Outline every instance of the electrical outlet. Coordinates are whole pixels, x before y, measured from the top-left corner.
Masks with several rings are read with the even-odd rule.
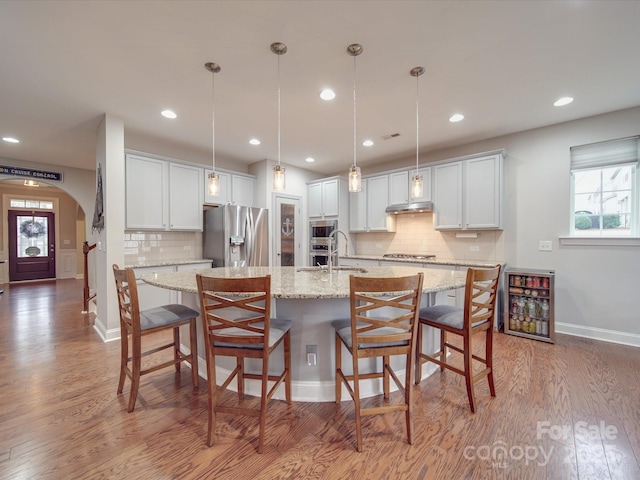
[[[539,251],[552,251],[552,241],[539,241]]]
[[[469,247],[470,251],[475,252],[479,252],[480,250],[480,249],[479,245],[473,245]]]
[[[307,345],[306,348],[306,355],[307,365],[310,366],[316,366],[317,364],[317,345]]]

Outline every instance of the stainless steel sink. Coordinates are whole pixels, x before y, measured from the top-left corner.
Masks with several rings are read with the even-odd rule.
[[[367,271],[365,268],[353,266],[333,266],[332,269],[332,273],[346,272],[349,273],[366,273]],[[329,270],[327,266],[317,266],[313,267],[302,267],[295,270],[298,272],[316,272],[329,273]]]

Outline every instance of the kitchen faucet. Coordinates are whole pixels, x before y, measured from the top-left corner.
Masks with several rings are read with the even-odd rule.
[[[332,239],[334,235],[338,233],[342,234],[345,240],[345,255],[348,256],[348,246],[349,242],[348,237],[343,231],[336,229],[329,234],[328,240],[328,269],[329,273],[332,273],[333,266],[333,262],[332,257],[335,252],[336,255],[339,249],[337,238],[336,239],[336,249],[332,252]]]

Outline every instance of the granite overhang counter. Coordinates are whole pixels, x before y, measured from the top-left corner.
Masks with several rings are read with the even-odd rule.
[[[151,285],[180,292],[181,303],[195,309],[200,310],[195,274],[220,277],[242,277],[271,275],[271,281],[273,317],[292,320],[292,394],[295,401],[335,401],[335,340],[331,320],[349,318],[349,274],[379,277],[413,275],[419,272],[424,273],[423,294],[423,305],[430,303],[436,292],[463,287],[467,276],[464,272],[452,270],[435,270],[407,266],[377,267],[373,266],[358,270],[339,270],[331,274],[317,269],[290,267],[222,267],[189,272],[172,272],[143,277],[143,281]],[[235,366],[234,359],[222,356],[216,363],[217,378],[221,383]],[[202,326],[199,321],[198,355],[201,363],[200,372],[206,372]],[[274,374],[282,369],[282,351],[277,351],[270,357],[270,369]],[[361,389],[362,397],[380,394],[381,390],[379,383],[372,381]],[[423,351],[434,351],[436,331],[423,335]],[[317,365],[307,365],[307,346],[314,346],[317,351]],[[259,397],[259,384],[247,381],[246,392]],[[247,371],[260,372],[260,361],[247,359]],[[398,372],[404,372],[404,359],[392,358],[392,364]],[[423,377],[435,370],[428,365],[423,365]],[[275,398],[283,398],[282,386],[275,394]],[[365,372],[370,365],[366,361],[362,365]],[[188,335],[182,335],[183,342],[188,340]],[[350,398],[345,390],[343,398]]]

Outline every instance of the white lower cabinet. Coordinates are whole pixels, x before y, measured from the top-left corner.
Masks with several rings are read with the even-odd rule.
[[[162,288],[151,285],[141,280],[142,277],[163,273],[174,272],[176,266],[162,266],[158,267],[143,267],[134,269],[137,285],[139,306],[140,310],[144,310],[172,303],[177,303],[177,292],[175,291]]]

